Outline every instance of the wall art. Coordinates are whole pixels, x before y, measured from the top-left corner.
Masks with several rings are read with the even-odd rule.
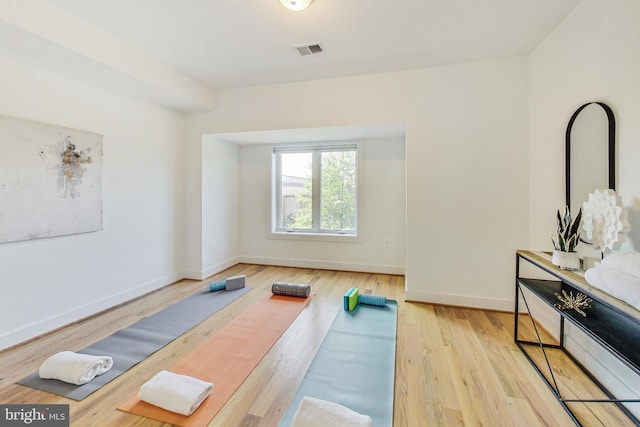
[[[95,133],[4,116],[0,116],[0,243],[43,238],[103,230],[103,212],[102,189],[103,136]]]

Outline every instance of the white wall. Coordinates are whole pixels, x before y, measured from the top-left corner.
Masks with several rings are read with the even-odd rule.
[[[5,58],[0,58],[0,114],[96,132],[104,136],[103,146],[104,230],[99,232],[21,242],[0,244],[0,349],[48,331],[172,282],[183,276],[182,241],[184,218],[184,200],[182,194],[184,182],[184,120],[181,114],[142,102],[114,95]],[[11,144],[16,142],[3,140],[0,135],[0,144]]]
[[[271,199],[272,145],[246,145],[241,147],[240,176],[240,254],[243,261],[256,263],[389,273],[404,274],[406,241],[405,140],[401,139],[371,139],[358,141],[360,153],[358,195],[358,238],[349,243],[335,242],[341,238],[327,239],[308,238],[301,240],[288,236],[276,237],[271,234]],[[390,246],[384,246],[385,238],[389,240]]]
[[[632,230],[623,250],[640,250],[640,169],[638,163],[640,152],[640,83],[638,77],[640,69],[640,4],[637,0],[583,0],[530,56],[529,78],[530,94],[530,228],[530,248],[540,250],[552,250],[548,232],[555,229],[555,211],[564,205],[564,132],[572,113],[582,104],[593,101],[605,102],[614,110],[617,126],[617,189],[629,213]],[[640,380],[625,367],[618,363],[574,328],[568,327],[567,346],[607,385],[621,398],[640,394]]]
[[[210,113],[189,115],[187,119],[188,165],[198,165],[201,161],[202,134],[370,124],[403,123],[406,127],[406,173],[407,177],[406,262],[407,295],[409,299],[512,310],[515,249],[527,247],[528,204],[527,121],[527,58],[519,57],[508,59],[385,74],[228,90],[217,93],[217,107]],[[202,205],[202,192],[198,190],[200,177],[195,168],[187,171],[189,241],[187,253],[202,251],[201,228],[198,207]],[[222,262],[235,255],[229,252],[221,255],[217,262]],[[317,258],[323,254],[316,253],[309,256]]]
[[[238,252],[239,214],[239,149],[237,145],[221,140],[217,135],[202,133],[196,130],[197,117],[190,117],[191,126],[186,129],[186,137],[195,142],[186,147],[185,156],[189,159],[185,172],[185,203],[187,215],[185,226],[185,277],[197,280],[201,280],[241,261]]]
[[[202,213],[203,218],[202,229],[202,259],[203,271],[202,278],[212,275],[238,262],[238,240],[240,217],[239,205],[240,197],[239,148],[234,144],[221,141],[214,136],[208,135],[203,138],[202,184],[203,188]]]
[[[625,249],[640,248],[640,170],[637,165],[640,154],[640,83],[638,79],[640,67],[640,28],[637,24],[640,13],[640,3],[636,0],[583,0],[530,56],[529,84],[530,98],[530,220],[530,248],[540,250],[552,250],[548,232],[555,230],[555,211],[564,206],[564,135],[568,121],[575,110],[585,102],[598,101],[607,103],[615,112],[617,128],[617,190],[628,210],[632,229],[631,240]]]
[[[184,193],[186,220],[184,232],[184,256],[186,277],[194,279],[203,279],[206,268],[203,263],[203,229],[202,222],[204,217],[203,212],[203,164],[206,160],[203,156],[203,133],[198,131],[197,120],[192,116],[186,116],[186,122],[192,124],[185,127],[185,141],[188,141],[185,148],[185,165],[184,176],[185,184]],[[223,262],[230,257],[238,254],[220,253],[211,265]]]

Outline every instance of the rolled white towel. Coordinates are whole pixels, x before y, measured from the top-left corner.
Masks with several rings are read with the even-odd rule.
[[[588,269],[585,273],[585,278],[588,283],[608,293],[614,297],[624,301],[630,305],[640,310],[640,277],[633,276],[617,270],[613,270],[604,265]]]
[[[372,423],[372,419],[367,415],[363,415],[339,404],[307,396],[305,396],[300,403],[292,423],[292,427],[324,427],[329,426],[352,427],[371,427]]]
[[[55,379],[69,383],[79,385],[86,384],[94,378],[108,371],[113,365],[113,359],[109,356],[96,356],[68,351],[62,351],[51,356],[43,362],[39,369],[39,377],[45,379]]]
[[[210,394],[213,388],[213,384],[196,378],[163,370],[158,373],[143,385],[141,387],[138,394],[139,399],[151,404],[173,412],[185,415],[191,415]]]
[[[601,265],[606,267],[612,270],[616,270],[623,273],[640,278],[640,252],[626,252],[624,253],[618,253],[607,256],[601,261]]]

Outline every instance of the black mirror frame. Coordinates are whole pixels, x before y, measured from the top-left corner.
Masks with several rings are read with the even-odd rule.
[[[607,104],[600,102],[588,102],[578,108],[571,117],[568,123],[565,138],[565,177],[566,205],[570,207],[571,183],[571,169],[570,165],[571,155],[571,131],[574,123],[578,115],[583,109],[589,105],[594,104],[600,105],[604,110],[608,118],[608,170],[609,188],[615,190],[616,163],[615,160],[615,119],[612,109]]]

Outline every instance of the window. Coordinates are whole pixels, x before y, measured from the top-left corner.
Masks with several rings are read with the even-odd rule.
[[[274,232],[342,234],[356,235],[357,228],[357,145],[351,145],[289,148],[273,148],[274,170]]]

